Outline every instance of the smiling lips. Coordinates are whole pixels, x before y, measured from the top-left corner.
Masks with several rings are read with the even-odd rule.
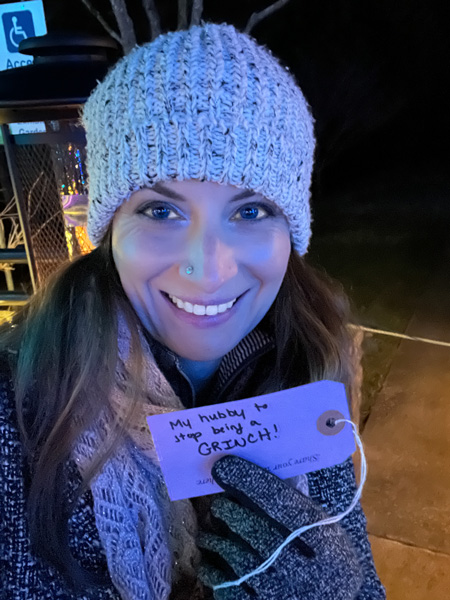
[[[186,302],[172,295],[168,294],[168,296],[173,303],[180,309],[188,313],[197,315],[202,316],[214,316],[218,314],[223,313],[230,309],[234,305],[238,298],[234,298],[234,299],[226,303],[217,305],[207,305],[193,304],[189,302]]]

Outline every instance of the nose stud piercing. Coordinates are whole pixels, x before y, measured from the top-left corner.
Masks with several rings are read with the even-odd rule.
[[[188,266],[187,268],[186,266],[186,271],[185,271],[187,275],[189,275],[193,273],[194,269],[194,267],[192,266]]]

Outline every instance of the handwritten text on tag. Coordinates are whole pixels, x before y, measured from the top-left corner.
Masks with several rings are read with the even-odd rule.
[[[275,393],[237,401],[151,416],[147,419],[171,500],[175,500],[204,495],[223,491],[212,479],[211,468],[217,459],[226,454],[235,454],[262,466],[282,478],[287,478],[339,464],[348,458],[355,450],[353,434],[349,424],[332,425],[339,416],[350,420],[344,384],[329,381],[322,381]]]

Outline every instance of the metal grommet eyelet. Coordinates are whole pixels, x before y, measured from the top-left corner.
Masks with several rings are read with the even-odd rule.
[[[346,423],[336,423],[337,420],[345,419],[345,416],[340,412],[336,410],[331,410],[323,412],[317,420],[316,424],[318,431],[324,435],[328,436],[332,436],[340,433],[344,427]]]

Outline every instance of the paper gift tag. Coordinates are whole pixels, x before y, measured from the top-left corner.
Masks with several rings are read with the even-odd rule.
[[[344,384],[330,381],[321,381],[262,396],[219,404],[151,416],[147,418],[170,498],[176,500],[205,495],[222,491],[212,478],[210,470],[217,459],[227,454],[238,455],[270,471],[283,479],[343,463],[355,450],[354,436],[349,423],[334,425],[334,420],[341,418],[350,419]]]

